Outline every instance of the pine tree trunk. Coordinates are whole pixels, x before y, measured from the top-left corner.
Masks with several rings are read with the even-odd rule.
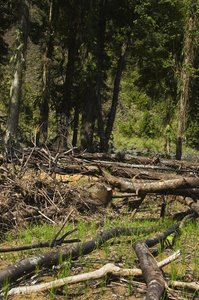
[[[74,126],[73,133],[72,146],[75,147],[77,146],[77,140],[78,132],[79,116],[79,108],[77,107],[75,108],[74,121]]]
[[[194,32],[197,28],[197,26],[198,22],[196,13],[192,12],[190,16],[188,24],[188,28],[185,33],[184,40],[184,45],[183,50],[184,56],[182,64],[181,77],[181,88],[179,108],[178,119],[178,126],[176,146],[176,158],[177,160],[181,160],[182,152],[182,142],[183,134],[185,130],[186,122],[186,114],[187,104],[189,97],[189,91],[191,75],[191,68],[193,67],[194,55],[195,48],[197,47],[198,37],[199,36],[195,36]]]
[[[128,40],[127,37],[123,44],[121,48],[120,59],[119,57],[118,63],[116,75],[114,83],[114,88],[112,102],[111,110],[110,111],[106,129],[105,138],[105,144],[107,149],[108,149],[108,145],[114,122],[115,118],[117,105],[118,101],[120,84],[122,73],[124,65],[126,51],[127,51],[128,44]]]
[[[75,63],[77,50],[76,43],[77,25],[75,11],[73,12],[74,18],[74,24],[72,25],[71,32],[69,40],[68,49],[68,61],[66,69],[66,76],[65,81],[63,87],[63,97],[62,102],[60,106],[57,111],[57,131],[58,135],[57,140],[61,148],[66,148],[68,143],[67,141],[68,135],[68,127],[71,121],[70,118],[71,106],[72,108],[71,100],[73,81],[73,76],[75,68]]]
[[[14,59],[14,71],[12,80],[11,84],[10,95],[10,100],[9,109],[6,128],[5,139],[4,137],[5,144],[9,144],[8,143],[11,139],[16,137],[16,132],[18,125],[20,106],[21,94],[22,84],[23,72],[25,67],[26,55],[28,37],[29,25],[29,12],[30,0],[21,0],[21,5],[20,22],[17,33],[16,48]]]
[[[44,54],[43,75],[43,83],[42,98],[42,102],[40,107],[39,128],[37,134],[37,144],[41,143],[45,143],[47,139],[48,131],[48,120],[49,108],[50,88],[50,83],[51,77],[50,79],[51,71],[51,62],[53,49],[52,40],[52,21],[53,9],[54,1],[50,1],[49,14],[48,36],[45,54]]]
[[[105,142],[105,137],[104,124],[102,114],[101,88],[103,79],[102,78],[103,61],[104,53],[104,40],[106,25],[105,5],[107,1],[108,0],[101,0],[100,3],[100,9],[99,20],[98,27],[99,25],[98,35],[97,56],[97,66],[96,87],[96,96],[97,104],[96,108],[97,114],[98,124],[98,128],[100,139],[100,149],[101,153],[106,151]]]
[[[93,139],[95,120],[95,88],[92,83],[88,84],[89,85],[87,88],[84,96],[83,103],[82,122],[80,135],[81,145],[81,149],[83,150],[87,150],[88,152],[92,152],[93,150]]]

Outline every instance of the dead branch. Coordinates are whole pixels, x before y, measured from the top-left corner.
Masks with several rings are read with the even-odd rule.
[[[61,256],[63,261],[70,258],[76,258],[80,255],[84,255],[89,253],[98,247],[100,247],[103,243],[112,238],[122,235],[126,235],[139,234],[142,232],[150,232],[155,227],[141,228],[132,228],[116,227],[118,228],[108,229],[103,232],[95,238],[89,241],[85,242],[81,244],[76,244],[68,247],[64,247],[57,250],[50,251],[43,254],[25,259],[14,264],[0,271],[0,285],[2,285],[6,282],[13,282],[25,275],[26,275],[33,271],[37,268],[42,266],[45,267],[49,267],[58,263]],[[165,231],[170,234],[178,228],[178,224],[175,224]]]
[[[165,286],[165,282],[162,273],[159,268],[154,258],[151,253],[150,253],[148,248],[144,242],[137,242],[134,244],[134,248],[137,256],[140,262],[140,266],[147,284],[147,293],[145,297],[146,300],[154,299],[160,299],[163,293]]]
[[[65,237],[69,235],[77,230],[77,228],[66,233],[59,239],[57,239],[57,235],[53,238],[51,242],[42,242],[30,244],[20,246],[6,247],[0,248],[0,253],[4,253],[9,252],[26,250],[30,249],[43,248],[49,247],[53,248],[55,246],[59,246],[65,243],[73,243],[80,242],[80,240],[78,239],[69,239],[65,240]]]
[[[199,284],[195,282],[185,282],[173,281],[169,281],[167,284],[168,286],[180,288],[185,288],[195,290],[199,290]]]
[[[134,164],[139,166],[142,165],[146,167],[146,168],[152,166],[156,165],[158,167],[157,168],[162,166],[163,167],[172,169],[178,171],[179,173],[182,172],[186,171],[188,169],[192,170],[194,172],[198,172],[199,168],[199,164],[195,162],[191,162],[185,161],[172,160],[162,159],[160,157],[156,156],[150,157],[140,156],[136,156],[125,153],[123,153],[119,152],[115,154],[97,153],[83,153],[75,156],[82,159],[85,159],[91,161],[98,160],[96,161],[101,161],[122,162],[128,163],[132,165]]]
[[[114,265],[109,263],[105,265],[101,268],[95,271],[83,274],[72,276],[65,278],[60,279],[46,283],[32,286],[22,286],[18,288],[13,288],[9,291],[7,295],[9,296],[19,294],[28,294],[32,293],[39,292],[53,288],[57,288],[62,286],[66,284],[72,284],[89,280],[98,279],[103,277],[110,273],[115,276],[142,276],[142,270],[136,268],[132,269],[123,269]],[[162,267],[174,260],[178,258],[180,255],[180,251],[178,251],[174,253],[174,254],[160,262],[157,263],[158,267]]]
[[[115,177],[103,171],[103,174],[108,183],[115,187],[119,188],[122,192],[126,192],[135,193],[138,195],[144,195],[148,193],[163,193],[172,194],[173,190],[179,189],[181,188],[186,189],[188,188],[199,187],[199,178],[185,177],[178,179],[160,181],[141,183],[133,181],[134,180],[125,180],[121,178]]]

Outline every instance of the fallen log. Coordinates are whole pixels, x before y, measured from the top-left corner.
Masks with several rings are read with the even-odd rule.
[[[119,167],[112,165],[113,166],[109,167],[110,172],[113,176],[117,176],[127,178],[132,178],[150,180],[162,180],[177,179],[181,178],[181,175],[177,175],[173,173],[167,174],[169,173],[160,173],[160,172],[144,170],[142,169],[138,166],[138,168],[132,168],[132,166],[130,164],[129,167],[123,166],[119,166]]]
[[[95,238],[89,241],[82,243],[73,245],[68,247],[64,247],[56,250],[46,252],[45,254],[40,254],[36,256],[31,257],[18,262],[0,271],[0,287],[6,282],[10,283],[15,281],[23,276],[28,274],[34,270],[39,267],[49,267],[55,265],[59,263],[61,256],[63,261],[70,258],[76,258],[82,255],[88,254],[108,240],[114,237],[122,235],[122,234],[127,235],[131,235],[136,233],[137,235],[142,232],[151,232],[155,227],[141,228],[134,228],[116,227],[118,228],[108,229],[103,232]],[[170,226],[170,232],[169,229],[165,230],[170,234],[178,228],[178,224]],[[158,226],[156,229],[160,227]]]
[[[23,294],[27,294],[44,291],[53,288],[57,288],[62,286],[66,284],[72,284],[85,281],[102,278],[108,274],[111,274],[115,276],[142,276],[142,270],[136,268],[130,269],[123,269],[110,263],[105,265],[101,268],[92,272],[76,275],[70,276],[65,278],[59,279],[49,282],[32,286],[23,286],[15,288],[13,288],[8,292],[7,296]],[[178,258],[181,254],[180,255],[180,251],[178,251],[174,253],[174,254],[160,262],[157,263],[158,267],[162,267],[174,260]]]
[[[134,244],[134,248],[137,256],[139,260],[141,269],[143,273],[143,277],[144,277],[147,284],[147,293],[144,299],[147,300],[153,299],[156,300],[160,299],[163,293],[165,286],[165,282],[162,273],[157,264],[154,258],[150,252],[149,252],[148,248],[144,242],[137,242]]]
[[[173,190],[180,189],[194,188],[199,187],[199,178],[191,177],[183,177],[179,179],[167,180],[151,182],[147,182],[145,183],[137,181],[129,180],[124,180],[126,179],[116,177],[111,175],[106,172],[102,171],[104,176],[104,177],[109,184],[119,189],[123,192],[126,192],[135,193],[138,195],[144,195],[148,193],[166,193],[171,194]]]
[[[147,156],[137,156],[128,154],[122,151],[119,152],[115,154],[99,153],[84,153],[77,155],[75,155],[75,157],[92,161],[95,160],[102,161],[102,160],[115,162],[116,161],[125,162],[125,163],[141,165],[157,165],[157,167],[165,167],[174,169],[180,171],[178,172],[183,172],[188,169],[191,169],[192,171],[197,173],[199,170],[199,163],[197,162],[180,161],[176,160],[172,160],[161,158],[157,156],[145,157]]]

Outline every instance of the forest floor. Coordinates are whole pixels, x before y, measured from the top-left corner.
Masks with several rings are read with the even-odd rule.
[[[79,158],[61,156],[56,162],[49,153],[42,157],[41,151],[33,149],[20,158],[20,164],[14,158],[8,162],[3,160],[1,166],[0,192],[1,228],[1,248],[11,247],[42,242],[51,241],[61,227],[65,224],[64,233],[77,228],[68,238],[78,238],[82,242],[90,241],[109,228],[123,227],[127,228],[160,227],[152,229],[150,233],[142,232],[128,236],[124,235],[118,236],[106,241],[103,245],[87,254],[65,262],[61,260],[58,266],[52,266],[48,268],[37,268],[36,272],[32,272],[9,287],[4,283],[4,298],[6,299],[6,290],[23,285],[33,285],[51,281],[60,278],[91,272],[100,268],[106,264],[111,263],[123,269],[140,268],[140,263],[134,251],[134,243],[156,235],[175,223],[189,213],[194,213],[179,195],[171,195],[163,193],[149,193],[141,203],[137,193],[126,195],[118,188],[106,183],[107,187],[112,189],[112,197],[110,203],[103,203],[97,186],[100,197],[96,197],[96,184],[104,185],[103,171],[116,175],[116,168],[121,177],[124,168],[130,179],[140,183],[152,182],[152,178],[146,180],[146,171],[141,161],[143,169],[139,170],[139,174],[132,175],[127,165],[121,169],[112,162],[110,167],[106,169],[101,158],[98,165],[94,158],[92,162],[78,160]],[[179,231],[171,237],[149,249],[156,261],[161,261],[180,249],[182,256],[161,268],[165,282],[175,281],[187,283],[189,288],[180,287],[173,289],[168,287],[162,299],[199,299],[198,287],[199,283],[199,233],[198,214],[185,223]],[[146,280],[141,276],[117,276],[109,274],[99,279],[94,279],[72,284],[68,284],[58,288],[30,294],[7,296],[8,299],[96,299],[143,299],[147,292]],[[48,247],[35,249],[5,252],[0,253],[0,279],[2,270],[11,265],[26,258],[53,250]],[[198,286],[194,290],[189,284],[193,282]],[[165,211],[163,217],[161,212],[164,207],[161,203],[165,203]],[[157,171],[152,170],[153,178],[157,176]],[[144,166],[153,165],[146,161]],[[55,246],[55,249],[66,246]],[[151,173],[147,171],[148,177]],[[181,165],[181,169],[185,167]]]

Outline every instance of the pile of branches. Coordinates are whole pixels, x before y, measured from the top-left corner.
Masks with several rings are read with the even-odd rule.
[[[72,149],[64,153],[54,153],[45,148],[33,148],[20,150],[13,150],[11,154],[1,157],[0,202],[0,228],[3,232],[14,226],[36,221],[41,222],[47,221],[54,224],[67,219],[76,220],[95,215],[96,222],[102,219],[107,209],[115,216],[123,213],[122,208],[125,203],[132,209],[131,217],[135,215],[148,195],[176,195],[186,209],[181,216],[186,218],[190,216],[197,218],[199,214],[199,179],[198,175],[199,169],[199,163],[194,163],[164,160],[157,157],[152,158],[131,156],[120,153],[113,155],[104,154],[74,153]],[[120,234],[131,234],[135,232],[135,228],[114,228],[103,232],[91,241],[50,251],[44,255],[25,260],[5,269],[0,272],[0,285],[4,285],[6,281],[13,282],[40,266],[48,267],[58,263],[61,254],[63,259],[74,258],[92,251],[109,239]],[[150,253],[148,248],[166,239],[166,237],[177,230],[181,224],[177,223],[154,237],[134,243],[134,248],[140,262],[141,271],[146,280],[148,288],[146,299],[151,299],[151,294],[155,295],[155,299],[160,299],[165,287],[165,282],[159,267]],[[78,174],[87,179],[87,184],[75,185],[70,185],[70,177],[63,176]],[[103,275],[112,272],[116,274],[131,273],[131,271],[124,271],[109,265],[103,269]],[[164,217],[166,204],[164,199],[162,204],[160,217]],[[62,285],[63,283],[53,283],[48,286]],[[42,290],[47,288],[36,287],[36,290]],[[28,290],[27,286],[18,293]],[[56,237],[51,246],[55,245]],[[90,275],[85,275],[87,281]],[[115,203],[116,198],[121,199]],[[57,174],[63,177],[57,178]],[[9,293],[16,293],[15,290]]]
[[[70,217],[77,219],[95,214],[103,214],[106,207],[112,208],[112,215],[117,214],[124,201],[117,206],[113,203],[115,198],[134,199],[126,202],[132,207],[139,208],[146,195],[152,194],[173,195],[183,196],[182,201],[192,209],[197,209],[197,199],[199,195],[199,180],[198,176],[199,168],[199,164],[194,164],[186,162],[163,160],[162,161],[158,158],[137,157],[128,155],[123,156],[121,155],[94,154],[84,153],[75,155],[72,150],[65,153],[53,153],[46,149],[34,148],[27,148],[22,151],[14,150],[10,156],[0,157],[1,163],[0,171],[1,175],[0,184],[0,229],[3,230],[18,225],[22,225],[35,220],[38,222],[44,220],[55,224],[58,220],[62,221],[73,206],[74,212]],[[82,185],[71,186],[70,181],[70,177],[58,180],[56,175],[72,175],[77,173],[88,179],[87,184]],[[97,220],[101,216],[96,216]],[[186,197],[193,198],[188,200]],[[115,193],[115,189],[119,192]]]

